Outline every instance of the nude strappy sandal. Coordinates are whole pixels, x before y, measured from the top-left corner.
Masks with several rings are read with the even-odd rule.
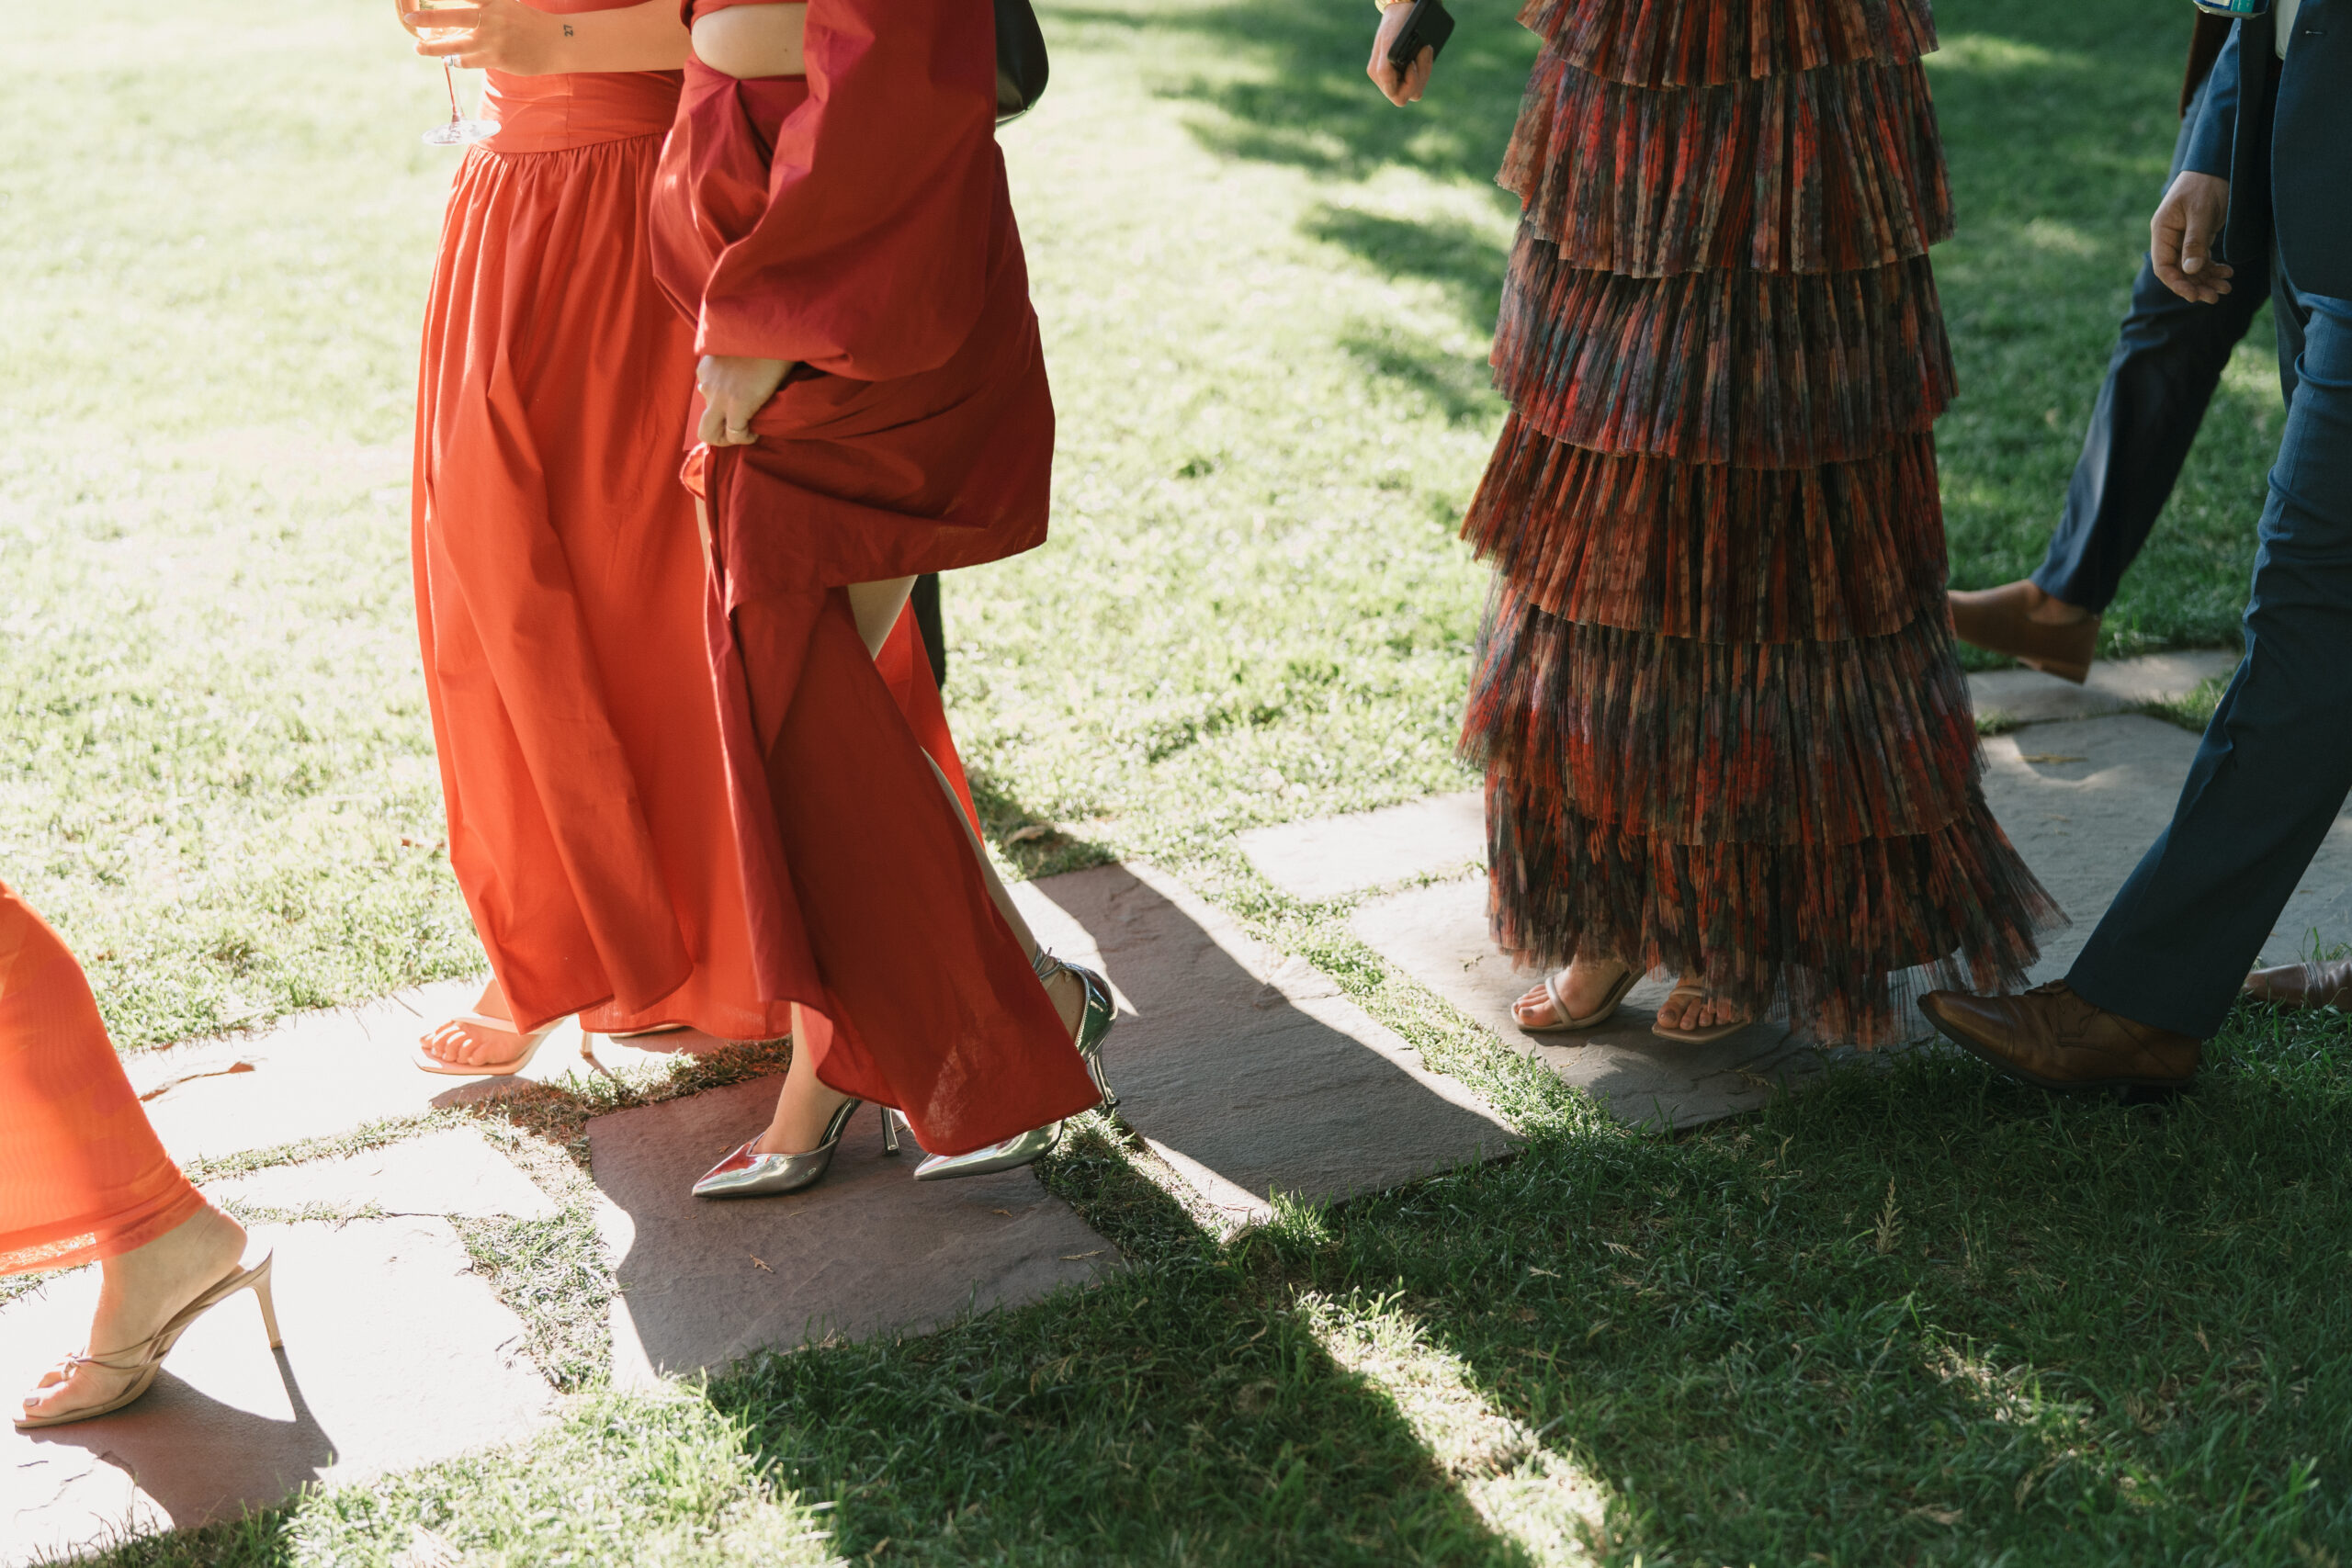
[[[68,1378],[76,1366],[88,1365],[135,1374],[126,1387],[109,1401],[52,1415],[17,1414],[13,1424],[21,1431],[89,1420],[119,1410],[141,1397],[152,1385],[165,1359],[182,1334],[208,1311],[244,1289],[254,1291],[271,1350],[282,1348],[272,1293],[271,1274],[274,1254],[266,1254],[254,1268],[234,1267],[146,1339],[121,1349],[96,1356],[85,1349],[69,1355],[59,1364]]]
[[[1732,1021],[1696,1030],[1670,1029],[1655,1021],[1651,1031],[1656,1036],[1674,1042],[1695,1044],[1712,1043],[1747,1027],[1755,1021],[1751,1018],[1742,1018]],[[1669,997],[1668,1001],[1689,998],[1703,998],[1710,994],[1706,987],[1695,980],[1684,979],[1678,982]]]
[[[440,1076],[469,1077],[514,1077],[526,1068],[540,1046],[561,1021],[560,1018],[527,1033],[511,1021],[475,1013],[464,1013],[450,1020],[440,1028],[455,1024],[515,1035],[525,1041],[522,1052],[512,1061],[492,1064],[471,1064],[445,1060],[425,1050],[422,1039],[413,1053],[413,1064],[424,1072]],[[582,1036],[585,1055],[587,1036]]]
[[[1557,984],[1565,970],[1545,976],[1542,985],[1552,1005],[1553,1012],[1561,1021],[1544,1025],[1532,1025],[1521,1021],[1514,1007],[1513,1022],[1525,1034],[1546,1034],[1582,1032],[1598,1027],[1614,1015],[1624,998],[1640,980],[1640,973],[1628,964],[1594,1010],[1581,1017],[1571,1017]]]

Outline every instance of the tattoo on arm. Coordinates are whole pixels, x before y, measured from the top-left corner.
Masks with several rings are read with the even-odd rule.
[[[567,38],[574,37],[574,30],[571,24],[562,24],[562,35]]]

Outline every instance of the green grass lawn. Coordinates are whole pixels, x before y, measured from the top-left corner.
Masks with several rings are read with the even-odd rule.
[[[1217,1242],[1101,1134],[1044,1172],[1135,1264],[1108,1286],[908,1343],[823,1347],[654,1397],[598,1388],[594,1238],[575,1207],[583,1101],[554,1094],[493,1113],[567,1217],[467,1238],[574,1404],[539,1444],[316,1495],[240,1526],[126,1547],[130,1562],[1551,1563],[2335,1563],[2352,1553],[2347,1028],[2241,1014],[2196,1093],[2165,1106],[2061,1102],[1946,1059],[1845,1075],[1804,1100],[1681,1138],[1628,1132],[1535,1074],[1346,935],[1347,902],[1300,906],[1261,882],[1231,847],[1235,829],[1414,797],[1467,782],[1451,750],[1484,579],[1451,535],[1501,414],[1482,367],[1512,210],[1490,182],[1533,47],[1500,7],[1469,8],[1428,102],[1391,111],[1361,77],[1371,8],[1294,0],[1045,5],[1057,74],[1043,107],[1005,136],[1063,418],[1054,541],[1032,556],[950,580],[951,706],[1001,856],[1032,875],[1117,855],[1168,865],[1510,1111],[1532,1140],[1518,1159]],[[1,112],[0,234],[13,265],[0,322],[0,866],[88,959],[109,1022],[131,1049],[481,965],[446,863],[407,594],[406,445],[415,333],[449,161],[417,143],[441,92],[373,0],[220,1],[196,13],[101,0],[19,20],[28,59]],[[1934,79],[1962,223],[1938,258],[1963,388],[1941,430],[1956,581],[1990,584],[2030,570],[2056,513],[2165,164],[2187,7],[1947,0]],[[2111,649],[2231,642],[2278,410],[2267,344],[2242,350],[2173,508],[2109,625]]]

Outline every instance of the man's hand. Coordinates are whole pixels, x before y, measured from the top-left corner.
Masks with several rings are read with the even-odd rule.
[[[557,61],[558,45],[570,29],[565,17],[537,10],[514,0],[477,0],[474,4],[421,6],[416,0],[394,0],[401,23],[413,33],[419,29],[460,29],[461,36],[419,41],[415,52],[467,69],[492,69],[516,75],[538,74],[569,68]]]
[[[2211,257],[2212,247],[2220,239],[2228,207],[2231,182],[2212,175],[2185,171],[2171,185],[2151,220],[2151,260],[2158,279],[2183,299],[2211,304],[2231,291],[2232,266]]]
[[[1409,4],[1396,3],[1385,5],[1366,73],[1392,104],[1402,107],[1421,99],[1432,70],[1435,51],[1424,47],[1408,70],[1401,73],[1389,62],[1389,50],[1409,17]]]
[[[713,447],[755,444],[756,438],[749,428],[752,419],[773,396],[791,364],[781,360],[739,356],[706,355],[699,360],[696,380],[706,403],[697,430],[697,439]]]

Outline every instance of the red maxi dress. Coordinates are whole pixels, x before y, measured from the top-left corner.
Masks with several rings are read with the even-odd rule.
[[[797,1041],[832,1088],[902,1110],[926,1150],[962,1154],[1091,1106],[1099,1097],[1023,951],[993,905],[977,857],[924,753],[956,776],[926,667],[910,671],[916,699],[903,712],[854,629],[846,586],[995,560],[1041,544],[1046,532],[1054,414],[995,123],[992,14],[974,0],[815,0],[806,17],[807,76],[738,81],[689,60],[679,117],[662,160],[651,220],[657,276],[692,325],[696,353],[785,359],[795,368],[752,423],[757,444],[695,453],[710,528],[709,646],[762,996],[804,1006]]]
[[[693,505],[675,482],[677,440],[692,398],[692,334],[653,286],[645,234],[651,180],[680,91],[677,72],[511,76],[492,71],[483,112],[503,130],[469,151],[450,197],[424,331],[415,452],[413,554],[417,613],[456,874],[515,1022],[526,1030],[573,1011],[599,1031],[685,1022],[723,1039],[775,1038],[788,1032],[787,1010],[759,994],[728,813],[726,777],[703,651],[703,570]],[[600,0],[534,0],[551,12],[601,9]]]
[[[200,1212],[205,1201],[164,1152],[145,1116],[105,1031],[83,971],[54,931],[11,890],[0,884],[0,1275],[62,1267],[117,1257],[161,1237]]]

